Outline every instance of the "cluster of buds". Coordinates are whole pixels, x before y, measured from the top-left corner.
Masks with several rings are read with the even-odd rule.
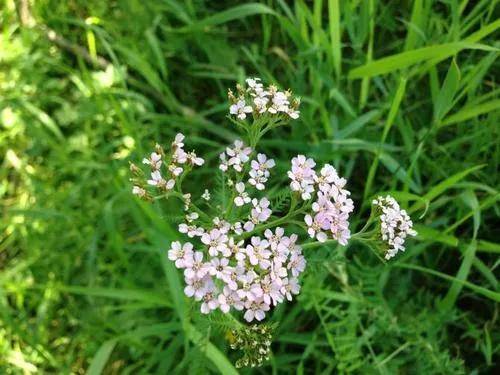
[[[238,329],[231,330],[231,348],[235,350],[240,350],[243,352],[243,356],[235,362],[237,368],[249,366],[251,367],[260,366],[264,360],[268,360],[269,356],[272,339],[272,330],[270,326],[266,325],[255,325],[255,324],[249,327],[245,327]]]
[[[382,239],[388,246],[387,250],[385,254],[385,259],[388,260],[396,255],[400,251],[404,251],[405,249],[404,243],[407,236],[416,236],[417,232],[412,229],[413,225],[412,220],[404,209],[401,209],[397,201],[392,197],[388,195],[384,197],[380,196],[376,199],[374,199],[372,203],[379,211],[380,227],[380,234]]]
[[[329,235],[341,245],[346,245],[350,237],[349,222],[349,214],[353,211],[354,207],[353,201],[349,198],[350,192],[345,189],[346,179],[339,176],[335,168],[329,164],[325,164],[321,169],[319,175],[315,172],[314,168],[316,164],[312,158],[307,158],[303,155],[292,158],[291,169],[288,174],[291,181],[290,186],[292,190],[298,192],[303,200],[310,200],[315,196],[315,200],[312,204],[312,213],[305,215],[304,220],[308,228],[308,233],[312,239],[314,237],[320,242],[324,242],[328,239]]]
[[[292,119],[299,119],[300,111],[298,110],[300,103],[300,99],[292,97],[291,91],[279,91],[277,87],[273,85],[266,87],[262,84],[260,78],[248,78],[246,81],[246,87],[242,87],[241,85],[237,85],[237,92],[236,96],[230,89],[228,92],[228,97],[231,104],[230,109],[230,114],[235,116],[241,120],[245,120],[248,114],[252,114],[256,116],[267,114],[279,116],[283,114]]]

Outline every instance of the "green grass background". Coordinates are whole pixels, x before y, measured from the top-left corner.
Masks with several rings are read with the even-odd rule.
[[[327,246],[307,252],[308,263],[299,300],[277,307],[268,321],[276,323],[272,359],[263,367],[241,373],[490,374],[499,363],[499,181],[500,152],[498,66],[499,4],[497,0],[396,1],[368,0],[265,1],[259,2],[168,0],[68,0],[0,0],[0,361],[0,373],[178,374],[237,373],[232,364],[239,355],[230,350],[223,334],[228,323],[219,315],[201,319],[194,304],[183,297],[181,276],[166,258],[169,241],[179,238],[175,230],[178,206],[173,203],[147,205],[131,196],[127,162],[140,160],[156,141],[166,144],[180,130],[213,167],[220,150],[238,134],[227,120],[226,89],[254,74],[291,90],[302,97],[301,118],[290,127],[278,129],[263,141],[260,148],[279,162],[274,175],[285,185],[288,162],[296,153],[307,153],[321,163],[332,162],[347,179],[357,208],[351,226],[359,230],[367,216],[370,197],[380,192],[391,192],[413,216],[419,236],[410,242],[406,252],[385,265],[367,248],[354,243],[346,248]],[[215,186],[210,168],[201,168],[185,183],[189,191]],[[281,200],[277,190],[272,199]]]

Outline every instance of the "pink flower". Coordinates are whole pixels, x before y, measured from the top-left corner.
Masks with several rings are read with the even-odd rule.
[[[186,286],[184,292],[186,296],[190,297],[194,297],[197,301],[201,300],[205,293],[207,282],[211,278],[208,277],[204,278],[185,278]]]
[[[181,233],[187,234],[190,238],[197,236],[201,237],[204,233],[204,229],[200,227],[196,227],[196,225],[189,225],[185,223],[181,223],[180,225],[179,223],[178,231]]]
[[[227,270],[229,262],[230,261],[226,258],[212,258],[208,266],[208,271],[210,275],[214,276],[218,279],[223,279],[224,274],[228,272]]]
[[[265,186],[265,181],[266,183],[269,176],[269,169],[275,166],[275,163],[273,159],[268,160],[266,154],[257,154],[257,160],[252,160],[251,165],[252,168],[249,173],[250,176],[249,183],[254,186],[259,190],[264,190]]]
[[[201,238],[201,241],[205,244],[209,246],[209,254],[212,256],[217,256],[220,252],[225,256],[229,256],[229,251],[226,244],[228,239],[226,235],[221,233],[220,229],[213,229],[208,233],[204,233]]]
[[[213,283],[209,283],[206,288],[204,296],[202,298],[201,311],[203,314],[207,314],[211,311],[216,309],[219,305],[219,304],[216,293],[215,287]]]
[[[245,303],[245,307],[247,310],[244,315],[244,319],[248,322],[254,321],[254,318],[261,322],[265,317],[265,312],[270,310],[270,306],[263,301],[263,299],[257,299],[259,300],[248,301]]]
[[[174,261],[177,268],[186,268],[186,259],[193,257],[193,245],[187,241],[183,246],[179,241],[175,241],[171,243],[171,248],[168,252],[168,258],[172,261]]]
[[[270,246],[272,250],[276,250],[278,248],[282,248],[285,246],[282,242],[282,241],[284,234],[284,229],[281,227],[277,227],[276,226],[274,234],[270,229],[266,229],[264,233],[265,237],[268,239]]]
[[[245,223],[244,228],[246,232],[252,231],[255,227],[256,224],[264,222],[268,220],[271,215],[272,211],[268,208],[270,204],[269,200],[264,197],[260,201],[255,198],[251,201],[254,207],[251,211],[250,220]]]
[[[236,191],[237,191],[239,195],[234,198],[234,202],[236,206],[243,206],[243,205],[251,202],[251,199],[245,191],[245,186],[243,182],[240,182],[235,185]]]
[[[226,150],[226,154],[230,157],[228,161],[228,165],[232,166],[236,171],[241,172],[242,170],[242,165],[246,163],[249,159],[249,155],[251,154],[252,150],[250,147],[246,147],[241,140],[235,140],[233,148],[227,147]]]
[[[283,296],[281,293],[281,286],[276,280],[272,280],[269,276],[265,276],[261,282],[261,287],[263,291],[263,295],[262,298],[266,305],[276,305],[283,301]]]
[[[242,302],[237,293],[225,286],[222,294],[219,294],[218,298],[219,306],[220,310],[224,313],[228,313],[231,307],[232,307],[239,311],[243,310],[244,306],[243,302]]]
[[[307,215],[303,218],[308,227],[308,233],[311,238],[317,237],[315,238],[320,242],[325,242],[327,239],[327,235],[321,230],[322,228],[322,222],[321,222],[317,220],[317,216],[313,219],[311,215]]]
[[[152,154],[151,152],[150,158],[144,158],[142,162],[144,163],[142,164],[150,165],[153,170],[159,170],[162,164],[161,155],[155,152],[153,152]]]
[[[300,193],[303,200],[311,199],[311,195],[314,191],[314,179],[316,178],[316,174],[313,168],[316,164],[314,160],[310,158],[308,159],[303,155],[299,155],[293,158],[291,164],[291,169],[288,173],[288,175],[291,180],[290,186],[292,191],[296,191]]]
[[[230,114],[236,115],[239,119],[243,120],[246,118],[246,114],[248,113],[252,113],[252,107],[247,105],[245,101],[246,100],[240,99],[234,104],[230,106]]]
[[[289,279],[285,279],[283,285],[282,289],[282,293],[286,296],[287,300],[290,301],[292,300],[292,295],[296,295],[299,294],[300,290],[300,286],[297,279],[295,278],[291,278]]]
[[[185,267],[184,274],[187,279],[196,278],[200,279],[204,277],[208,273],[208,269],[207,265],[203,261],[203,253],[199,251],[195,251],[190,257],[186,257],[184,261],[185,263]]]
[[[238,284],[237,284],[239,277],[245,273],[245,268],[242,266],[238,265],[235,267],[227,267],[225,271],[225,272],[222,273],[222,279],[226,284],[229,289],[236,291],[238,288]]]
[[[246,253],[250,263],[254,266],[258,264],[262,269],[267,269],[270,267],[270,263],[269,258],[272,253],[268,250],[269,244],[267,240],[262,240],[258,237],[255,236],[251,238],[251,244],[247,245],[246,249]]]
[[[251,301],[257,298],[262,296],[262,289],[258,283],[254,283],[255,276],[248,272],[239,276],[238,280],[240,281],[241,285],[240,289],[237,289],[236,291],[238,295],[242,300],[246,299]]]
[[[290,261],[287,266],[287,267],[291,272],[294,277],[296,277],[301,273],[303,272],[306,266],[306,261],[304,257],[301,254],[297,253],[292,253],[291,258],[290,256]]]
[[[172,162],[178,164],[182,164],[186,163],[188,154],[181,148],[177,148],[174,152],[172,156]]]

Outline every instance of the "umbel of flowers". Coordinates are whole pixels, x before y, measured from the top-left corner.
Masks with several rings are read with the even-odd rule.
[[[261,321],[278,304],[292,300],[300,291],[300,275],[307,269],[303,248],[304,242],[308,237],[307,248],[331,242],[344,246],[354,237],[362,233],[351,235],[349,220],[354,207],[346,181],[331,164],[318,166],[314,160],[304,155],[293,156],[288,173],[290,206],[286,214],[279,215],[274,212],[266,190],[276,161],[257,149],[258,141],[270,130],[299,118],[299,99],[293,96],[290,90],[281,91],[274,85],[265,87],[258,78],[246,79],[246,86],[238,85],[235,92],[229,91],[229,120],[244,132],[244,137],[225,147],[219,155],[218,168],[223,177],[221,191],[225,192],[222,201],[213,202],[214,190],[188,193],[183,190],[182,181],[191,170],[205,163],[194,151],[185,152],[184,135],[178,133],[167,152],[157,145],[149,157],[142,161],[149,170],[145,179],[143,171],[135,165],[131,166],[134,184],[132,192],[141,198],[148,200],[173,197],[182,200],[184,208],[183,220],[177,227],[184,240],[172,241],[167,257],[183,272],[186,295],[198,301],[201,312],[206,314],[219,309],[222,313],[241,312],[246,322]],[[402,249],[407,235],[415,235],[410,218],[391,196],[373,201],[379,212],[380,237],[387,243],[385,258],[389,259]]]

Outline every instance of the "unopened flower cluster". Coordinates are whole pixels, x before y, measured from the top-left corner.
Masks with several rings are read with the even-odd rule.
[[[405,249],[404,243],[407,236],[416,236],[417,232],[412,229],[413,225],[412,220],[404,209],[401,209],[397,201],[391,196],[388,195],[384,197],[380,196],[372,202],[380,211],[380,232],[382,240],[387,243],[388,247],[385,257],[387,260],[395,256],[400,251],[404,251]]]
[[[272,336],[272,330],[270,326],[264,324],[260,325],[253,324],[252,326],[238,329],[234,329],[231,331],[232,341],[230,345],[232,349],[243,351],[243,356],[236,361],[236,368],[247,366],[253,367],[261,365],[264,360],[268,360],[270,351]]]

